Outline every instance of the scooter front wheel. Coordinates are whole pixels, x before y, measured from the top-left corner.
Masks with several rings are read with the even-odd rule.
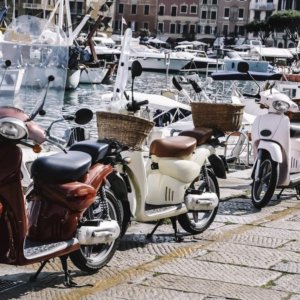
[[[258,178],[254,178],[252,183],[251,196],[253,205],[257,208],[261,208],[267,205],[271,199],[274,193],[277,184],[278,176],[278,163],[272,160],[269,154],[266,154],[262,159],[260,164],[254,168],[260,168],[254,172],[258,174]]]
[[[192,234],[198,234],[204,232],[211,224],[214,220],[218,210],[218,205],[210,211],[207,210],[203,211],[191,211],[187,213],[178,216],[178,221],[182,228],[186,231]],[[202,175],[196,180],[191,184],[191,188],[199,190],[203,192],[208,191],[208,185],[209,184],[210,191],[216,193],[219,199],[220,190],[219,192],[219,185],[216,177],[213,172],[209,169],[207,169],[208,180],[208,184],[206,183]]]
[[[116,251],[118,247],[121,238],[120,235],[117,239],[110,243],[106,244],[101,244],[89,246],[81,246],[80,249],[70,254],[70,257],[75,266],[79,269],[85,272],[92,273],[96,272],[107,264],[110,260]],[[121,229],[122,226],[123,218],[123,212],[121,203],[109,189],[105,189],[106,196],[109,209],[109,215],[112,220],[117,220]],[[93,203],[86,212],[84,216],[90,220],[97,218],[101,218],[101,213]],[[97,197],[100,197],[99,191]],[[97,204],[97,198],[95,202]]]

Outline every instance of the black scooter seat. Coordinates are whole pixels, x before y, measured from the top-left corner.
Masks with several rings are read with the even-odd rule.
[[[92,157],[92,164],[94,164],[99,161],[105,157],[107,153],[109,148],[109,144],[94,140],[86,140],[88,141],[83,141],[76,143],[71,146],[69,150],[74,151],[79,151],[87,153]]]
[[[300,126],[298,125],[290,124],[290,137],[294,137],[295,138],[300,137]]]
[[[64,183],[69,182],[76,181],[82,177],[86,173],[87,173],[91,165],[91,157],[89,154],[77,151],[70,151],[66,153],[62,152],[53,155],[40,157],[34,161],[31,167],[31,173],[32,177],[47,183]]]

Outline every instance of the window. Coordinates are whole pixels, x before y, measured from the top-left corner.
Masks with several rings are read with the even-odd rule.
[[[211,27],[209,26],[205,26],[205,34],[211,34]]]
[[[216,20],[217,14],[217,12],[215,11],[211,11],[211,18],[212,20]]]
[[[255,11],[254,14],[254,20],[260,21],[260,17],[261,11]]]
[[[186,24],[184,24],[182,29],[183,31],[183,33],[188,33],[188,25]]]
[[[158,31],[161,33],[165,32],[163,30],[164,26],[163,25],[165,24],[161,23],[158,23]]]
[[[267,0],[267,3],[273,3],[273,0]]]
[[[165,15],[164,14],[164,8],[166,7],[162,6],[159,6],[159,10],[158,14],[161,16]]]
[[[145,5],[144,8],[144,15],[149,15],[150,7],[149,5]]]
[[[212,0],[212,4],[215,5],[219,4],[218,3],[218,0]]]
[[[201,19],[207,19],[207,11],[203,10],[202,9],[201,15]]]
[[[170,24],[170,32],[171,34],[175,34],[176,32],[176,25],[174,24]]]
[[[123,14],[124,10],[124,4],[119,4],[118,8],[118,12],[119,14]]]
[[[229,8],[225,8],[224,11],[224,18],[229,18]]]
[[[243,19],[244,15],[244,9],[239,9],[238,13],[238,17],[239,19]]]
[[[176,29],[176,33],[179,34],[181,33],[181,24],[177,24]]]
[[[195,5],[191,5],[190,8],[190,13],[193,14],[197,14],[197,6]]]
[[[82,11],[83,5],[83,3],[79,2],[77,4],[77,9],[78,11]]]
[[[190,33],[195,33],[195,25],[190,25]]]
[[[207,4],[207,0],[203,0],[202,4]]]
[[[228,34],[228,25],[223,25],[223,34],[226,35]]]
[[[171,16],[177,16],[177,7],[176,6],[172,6],[171,9]]]
[[[201,32],[201,26],[199,24],[197,27],[197,33],[200,34]]]
[[[180,13],[182,13],[186,14],[187,12],[187,6],[186,5],[182,5],[180,8]]]
[[[143,24],[143,28],[145,29],[149,29],[149,24],[150,23],[146,22],[144,23]]]
[[[131,4],[131,14],[136,14],[137,12],[137,7],[134,3],[132,6]]]

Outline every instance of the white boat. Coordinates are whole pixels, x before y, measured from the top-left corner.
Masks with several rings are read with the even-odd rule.
[[[131,67],[131,63],[135,60],[138,60],[142,66],[143,70],[147,71],[166,72],[166,68],[171,72],[178,72],[193,59],[193,55],[187,53],[179,52],[175,52],[167,50],[160,51],[157,49],[143,45],[134,45],[136,46],[131,46],[130,51],[129,68]]]
[[[78,69],[69,69],[67,70],[66,87],[64,88],[69,89],[76,89],[78,86],[80,82],[80,79],[82,70],[80,68]]]
[[[86,64],[84,68],[81,71],[79,83],[82,84],[101,84],[106,77],[108,72],[110,71],[108,67],[107,69],[105,62],[103,66],[102,66],[98,64]]]

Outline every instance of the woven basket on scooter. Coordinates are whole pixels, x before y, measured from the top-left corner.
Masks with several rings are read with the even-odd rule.
[[[97,117],[98,137],[101,138],[114,139],[134,150],[140,150],[145,140],[154,126],[154,123],[146,119],[130,115],[126,115],[118,113],[114,113],[105,111],[99,111],[95,113]]]
[[[216,128],[225,132],[239,131],[242,123],[244,109],[244,105],[240,104],[224,103],[218,103],[196,102],[191,102],[192,119],[195,127],[203,127]]]

